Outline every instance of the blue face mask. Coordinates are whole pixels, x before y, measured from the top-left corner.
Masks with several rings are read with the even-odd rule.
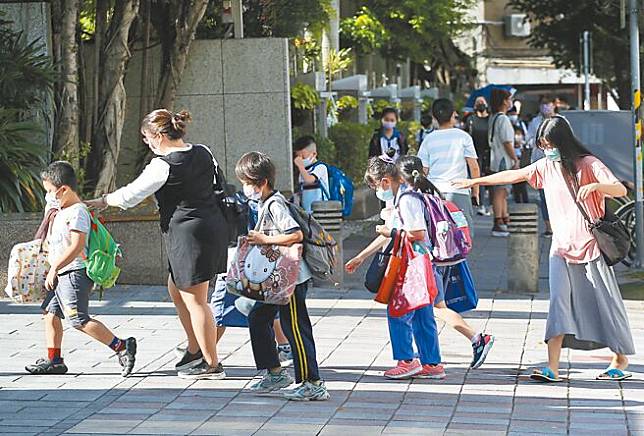
[[[305,167],[309,167],[310,166],[314,163],[314,158],[312,157],[308,157],[310,158],[306,158],[302,159],[302,161]]]
[[[547,158],[552,161],[557,162],[561,161],[561,155],[559,149],[555,148],[544,149],[544,153]]]
[[[380,200],[384,202],[390,201],[394,199],[394,195],[392,189],[384,190],[380,188],[379,187],[376,191],[376,197]]]

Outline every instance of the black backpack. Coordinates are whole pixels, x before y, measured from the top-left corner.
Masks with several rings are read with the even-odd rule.
[[[227,225],[227,241],[229,246],[236,246],[238,237],[248,233],[249,207],[247,198],[241,193],[236,191],[235,186],[227,183],[225,176],[219,165],[215,165],[215,174],[216,182],[213,186],[217,203],[223,215]]]

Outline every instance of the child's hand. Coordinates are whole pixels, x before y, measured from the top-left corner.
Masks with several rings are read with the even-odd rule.
[[[248,233],[247,239],[250,244],[255,245],[266,245],[267,243],[267,236],[263,233],[252,230]]]
[[[298,156],[294,158],[294,163],[298,168],[302,168],[305,166],[303,160],[301,156]]]
[[[345,270],[350,274],[355,273],[356,269],[360,267],[364,261],[360,256],[356,256],[345,264]]]
[[[45,283],[45,286],[48,291],[52,291],[55,290],[58,281],[57,270],[51,267],[47,275]]]
[[[379,225],[377,226],[376,227],[376,233],[388,238],[391,237],[391,229],[384,225]]]

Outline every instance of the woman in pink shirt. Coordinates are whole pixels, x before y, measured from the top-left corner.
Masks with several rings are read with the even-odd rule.
[[[455,185],[467,188],[476,185],[500,185],[527,182],[536,189],[543,189],[550,215],[553,232],[549,266],[550,303],[545,338],[548,345],[548,366],[533,372],[531,379],[549,382],[559,382],[559,361],[562,348],[590,350],[608,347],[614,354],[611,365],[596,378],[606,380],[622,380],[632,375],[624,372],[628,365],[628,356],[635,353],[628,319],[614,271],[606,263],[584,217],[578,209],[577,200],[594,222],[605,215],[605,198],[626,196],[626,189],[603,163],[589,152],[574,135],[571,126],[563,116],[555,116],[544,121],[539,127],[536,144],[543,150],[546,157],[523,169],[500,172],[483,178],[454,181]],[[576,193],[576,202],[566,180],[571,183]]]

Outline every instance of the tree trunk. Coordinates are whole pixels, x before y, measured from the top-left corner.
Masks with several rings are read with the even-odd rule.
[[[126,94],[123,80],[127,63],[131,56],[128,41],[130,30],[139,8],[139,0],[122,0],[116,2],[105,37],[101,57],[101,79],[99,84],[98,117],[94,130],[91,157],[88,168],[88,179],[95,183],[95,195],[101,195],[115,189],[116,170],[120,151],[121,135],[125,117],[126,99]]]
[[[54,152],[63,153],[66,158],[77,168],[79,163],[79,96],[78,81],[79,77],[78,60],[78,44],[76,36],[76,28],[79,18],[80,0],[64,0],[61,5],[60,46],[61,74],[60,80],[61,84],[59,88],[60,93],[57,99],[58,105],[56,109],[56,120],[54,138]]]
[[[162,50],[160,75],[157,90],[155,104],[155,108],[166,108],[172,111],[179,84],[187,62],[191,44],[194,39],[198,25],[205,13],[209,0],[172,0],[166,8],[155,13],[160,20],[153,20],[156,28],[156,33],[160,36]],[[137,169],[141,171],[149,159],[151,152],[142,146],[141,152],[137,159]],[[167,28],[173,29],[168,32]]]
[[[208,4],[208,0],[195,0],[191,1],[175,0],[179,3],[173,8],[176,13],[176,17],[171,13],[170,18],[174,23],[175,38],[171,43],[169,47],[164,47],[164,50],[168,50],[168,62],[162,72],[159,83],[157,97],[157,107],[171,109],[174,102],[179,84],[186,65],[191,43],[194,39],[197,27],[204,15]]]

